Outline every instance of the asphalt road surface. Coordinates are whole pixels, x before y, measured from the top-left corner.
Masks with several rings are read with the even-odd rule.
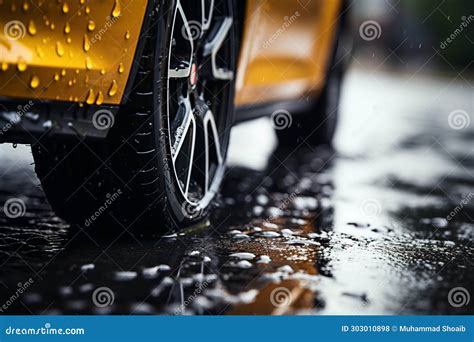
[[[473,83],[461,78],[450,80],[413,74],[377,73],[355,68],[349,73],[345,85],[341,119],[334,150],[304,146],[298,151],[274,151],[275,139],[270,122],[265,119],[239,126],[232,136],[231,163],[220,203],[208,225],[193,227],[178,234],[164,237],[135,235],[116,226],[117,234],[101,234],[98,229],[72,234],[69,225],[56,217],[45,199],[33,170],[29,146],[0,145],[0,206],[14,197],[25,202],[26,214],[13,220],[0,210],[0,309],[3,314],[369,314],[473,314],[474,276],[474,149],[474,122],[469,122],[474,111]]]

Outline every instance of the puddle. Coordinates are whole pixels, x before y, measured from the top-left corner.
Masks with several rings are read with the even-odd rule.
[[[450,304],[448,295],[453,288],[463,288],[470,294],[474,294],[474,248],[472,244],[474,221],[473,180],[474,158],[471,154],[474,140],[474,125],[459,135],[443,124],[450,112],[447,99],[472,109],[472,93],[457,86],[415,79],[405,88],[404,101],[392,95],[400,86],[401,80],[391,75],[368,75],[356,70],[349,74],[343,105],[343,114],[336,144],[337,152],[326,148],[305,148],[294,154],[280,149],[269,156],[265,168],[260,160],[239,162],[245,155],[234,152],[219,206],[211,218],[209,228],[162,237],[124,234],[120,236],[104,236],[94,231],[81,234],[72,233],[67,224],[54,217],[38,186],[27,150],[20,147],[13,151],[4,146],[0,146],[1,204],[14,197],[24,201],[26,214],[20,219],[10,219],[0,212],[0,298],[9,303],[5,313],[64,314],[435,314],[473,314],[472,303],[458,306]],[[258,135],[258,143],[251,146],[265,145],[260,133],[264,120],[256,126],[241,127],[234,140],[234,150]],[[418,88],[440,89],[446,91],[443,98],[432,98],[431,92],[425,91],[415,100]],[[11,295],[28,284],[19,299],[10,301]],[[261,150],[271,151],[274,146],[273,136]]]

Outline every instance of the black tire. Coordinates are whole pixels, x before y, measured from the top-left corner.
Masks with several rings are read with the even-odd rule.
[[[335,134],[338,120],[340,98],[343,79],[349,60],[351,45],[351,40],[345,29],[347,16],[345,10],[341,16],[339,28],[336,33],[336,37],[330,64],[327,73],[326,83],[315,103],[310,109],[300,113],[294,113],[291,118],[291,126],[286,125],[283,127],[276,121],[275,126],[279,128],[276,131],[280,148],[293,148],[302,146],[306,144],[314,146],[319,145],[331,145],[333,139]],[[278,116],[273,119],[278,121]]]
[[[236,64],[238,35],[233,0],[206,1],[205,16],[201,17],[199,2],[191,0],[172,1],[161,0],[156,12],[152,13],[152,23],[134,86],[126,105],[120,108],[106,142],[91,145],[80,142],[65,143],[45,141],[32,147],[37,173],[50,203],[60,216],[81,226],[105,221],[110,225],[121,225],[127,229],[134,227],[152,227],[154,232],[165,232],[197,223],[205,219],[218,192],[224,174],[225,162],[233,116],[234,79]],[[197,28],[194,18],[201,18],[210,19]],[[220,47],[215,59],[212,58],[215,48]],[[210,3],[215,5],[212,11],[206,6]],[[188,165],[193,171],[184,170]]]

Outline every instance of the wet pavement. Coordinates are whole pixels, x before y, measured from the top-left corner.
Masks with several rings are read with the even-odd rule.
[[[3,314],[297,314],[473,314],[474,274],[474,125],[463,113],[474,113],[473,82],[413,75],[399,75],[354,69],[347,77],[339,129],[334,150],[304,145],[299,151],[274,150],[275,140],[270,123],[265,119],[236,128],[232,139],[231,162],[221,198],[209,224],[164,237],[135,235],[117,226],[117,235],[101,234],[96,229],[77,233],[55,216],[46,201],[34,173],[28,147],[0,146],[0,204],[17,197],[25,203],[26,215],[13,219],[0,212],[0,308]]]

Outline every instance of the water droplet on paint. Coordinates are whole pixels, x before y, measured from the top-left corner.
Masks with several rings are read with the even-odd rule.
[[[37,31],[36,26],[33,20],[30,20],[28,26],[28,33],[33,36],[36,35]]]
[[[95,30],[95,28],[96,26],[94,21],[90,20],[89,21],[87,27],[89,31],[91,31]]]
[[[27,64],[23,60],[19,60],[17,64],[17,68],[19,72],[24,72],[27,68]]]
[[[69,12],[69,5],[65,2],[64,4],[63,2],[62,11],[64,14],[65,14]]]
[[[121,6],[119,0],[115,0],[114,7],[112,11],[112,16],[115,17],[119,17],[121,14]]]
[[[87,70],[91,70],[92,68],[92,62],[90,58],[91,57],[86,57],[85,61],[86,67]]]
[[[90,42],[88,37],[86,33],[84,36],[83,43],[83,48],[85,52],[88,52],[90,49]]]
[[[33,75],[30,81],[30,87],[33,89],[39,88],[38,87],[40,83],[40,80],[38,76],[34,75]]]
[[[116,95],[118,88],[117,82],[114,80],[113,80],[109,90],[108,93],[109,96],[111,97],[115,95]]]
[[[61,42],[58,41],[56,44],[56,52],[59,57],[62,57],[64,54],[65,53],[64,48]]]
[[[95,104],[98,105],[99,105],[103,104],[104,98],[104,96],[102,92],[103,91],[99,91],[99,92],[96,99]]]
[[[94,93],[92,89],[89,89],[89,91],[86,99],[86,103],[90,105],[94,104],[95,98],[95,97]]]
[[[42,58],[44,57],[44,53],[43,52],[38,45],[36,48],[36,52],[39,57]]]

